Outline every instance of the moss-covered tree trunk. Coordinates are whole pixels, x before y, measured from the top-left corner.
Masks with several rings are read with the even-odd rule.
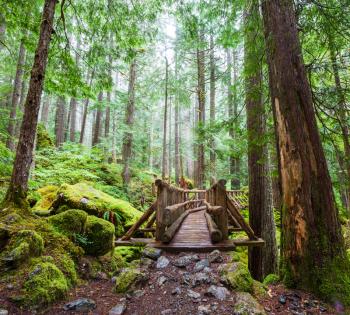
[[[53,29],[55,8],[57,0],[45,0],[40,29],[40,33],[31,74],[28,93],[26,98],[24,114],[16,154],[11,180],[5,199],[6,203],[13,203],[19,206],[26,206],[25,200],[28,186],[28,180],[30,168],[32,161],[35,137],[39,111],[40,107],[40,103],[48,57],[49,46]]]
[[[281,183],[283,195],[282,228],[282,256],[284,280],[286,284],[309,289],[329,299],[338,298],[350,304],[350,278],[343,275],[349,273],[348,264],[345,254],[344,244],[333,194],[331,182],[323,149],[321,143],[315,116],[310,88],[302,58],[302,54],[298,36],[294,9],[292,0],[268,0],[262,2],[262,7],[269,68],[270,89],[273,106],[279,153],[281,173]]]
[[[129,76],[128,97],[128,102],[125,115],[125,123],[128,130],[124,132],[123,141],[122,156],[124,165],[122,173],[123,182],[126,187],[129,183],[131,178],[130,169],[130,162],[132,151],[132,146],[133,136],[132,132],[134,124],[135,108],[135,94],[136,72],[136,60],[134,59],[130,66]]]
[[[248,160],[249,182],[249,222],[256,235],[264,239],[265,243],[265,247],[250,247],[248,264],[252,277],[261,281],[269,274],[276,273],[277,267],[277,257],[276,230],[272,207],[271,198],[268,156],[268,150],[266,140],[266,117],[263,99],[262,70],[262,59],[257,57],[263,52],[263,37],[261,20],[258,1],[254,1],[247,8],[245,15],[245,39],[244,48],[245,56],[244,63],[246,80],[245,84],[248,142]]]

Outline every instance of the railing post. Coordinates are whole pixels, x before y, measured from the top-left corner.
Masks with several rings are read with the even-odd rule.
[[[226,180],[223,179],[218,181],[217,185],[215,185],[216,190],[215,193],[215,206],[221,206],[224,210],[220,216],[218,218],[218,222],[216,222],[218,227],[220,230],[222,234],[222,239],[224,240],[228,239],[228,228],[227,207],[227,200],[226,189],[225,184],[226,186]]]
[[[160,241],[162,236],[165,231],[165,226],[163,222],[163,211],[167,205],[167,190],[162,181],[162,180],[157,179],[159,180],[156,180],[155,184],[157,187],[157,200],[156,221],[156,228],[155,237],[157,241]]]

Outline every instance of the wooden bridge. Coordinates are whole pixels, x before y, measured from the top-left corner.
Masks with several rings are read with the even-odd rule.
[[[260,246],[264,244],[263,240],[257,237],[240,212],[242,208],[247,206],[247,196],[241,191],[227,191],[225,187],[226,181],[221,179],[208,190],[185,190],[172,186],[161,180],[156,180],[155,184],[157,188],[157,199],[138,221],[127,232],[122,238],[116,241],[116,246],[141,245],[147,244],[150,246],[175,251],[193,250],[198,251],[209,251],[214,249],[227,250],[233,249],[237,246]],[[234,238],[234,233],[244,232],[246,238]],[[140,235],[144,237],[135,237]]]

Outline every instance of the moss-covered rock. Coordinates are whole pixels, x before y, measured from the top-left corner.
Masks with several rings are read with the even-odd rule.
[[[7,268],[15,268],[32,257],[36,257],[41,255],[43,251],[44,247],[44,242],[41,236],[36,232],[32,230],[20,230],[12,236],[9,243],[1,254],[0,257],[1,264]]]
[[[49,185],[41,188],[37,190],[38,195],[39,194],[40,198],[35,204],[32,209],[32,211],[36,214],[40,215],[43,213],[47,214],[46,213],[50,210],[51,206],[57,195],[58,187],[53,185]]]
[[[136,222],[141,217],[142,213],[136,209],[129,203],[123,200],[114,198],[111,196],[84,183],[77,183],[79,184],[71,185],[65,184],[61,186],[57,193],[57,196],[52,205],[56,214],[61,208],[64,205],[71,209],[80,209],[86,211],[88,214],[106,218],[114,223],[117,227],[130,226]],[[118,229],[121,233],[123,231]],[[115,215],[111,215],[112,212]]]
[[[235,298],[235,303],[233,309],[234,314],[239,315],[266,315],[266,313],[263,306],[258,303],[249,293],[245,292],[237,292]]]
[[[102,266],[104,272],[106,272],[110,275],[113,275],[120,271],[122,268],[126,267],[127,263],[126,261],[115,249],[113,252],[103,256],[99,257],[99,260]]]
[[[276,274],[270,274],[268,275],[267,275],[263,281],[264,285],[268,285],[278,283],[279,281],[279,276]]]
[[[137,268],[126,268],[125,270],[124,268],[116,279],[115,290],[118,293],[124,293],[128,291],[132,290],[145,283],[148,279],[147,275],[139,269]]]
[[[126,262],[131,262],[140,258],[142,254],[142,249],[141,247],[129,246],[122,246],[115,248],[115,253],[119,254]]]
[[[54,147],[54,143],[50,136],[49,135],[44,125],[40,123],[39,123],[37,127],[37,138],[36,149],[39,150],[43,149],[52,148]]]
[[[75,234],[83,234],[84,232],[88,216],[86,212],[79,210],[72,209],[61,213],[54,215],[49,218],[49,223],[55,227],[61,232],[68,236],[71,236]]]
[[[94,216],[88,216],[86,224],[85,233],[84,235],[86,236],[87,242],[86,244],[81,244],[87,254],[94,256],[101,256],[106,254],[111,251],[114,247],[114,239],[115,229],[113,224],[105,220],[98,218]]]
[[[221,274],[223,282],[230,286],[233,290],[246,292],[253,293],[253,286],[254,282],[249,272],[248,267],[244,264],[240,262],[234,262],[224,266],[221,270]]]
[[[23,302],[25,305],[38,307],[42,306],[47,305],[59,299],[63,298],[66,294],[68,290],[69,286],[67,281],[63,273],[58,269],[56,265],[51,262],[38,262],[31,268],[27,278],[23,286],[25,297]]]

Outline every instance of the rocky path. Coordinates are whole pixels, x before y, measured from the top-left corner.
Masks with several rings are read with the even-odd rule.
[[[226,279],[230,274],[223,276],[223,271],[231,262],[231,256],[216,251],[206,254],[183,253],[175,255],[146,250],[145,255],[141,260],[141,265],[132,270],[128,268],[122,272],[120,276],[110,279],[101,279],[74,289],[69,296],[70,303],[65,302],[57,303],[44,314],[90,314],[129,315],[158,315],[179,314],[184,315],[229,314],[242,315],[285,314],[303,315],[320,314],[342,314],[341,310],[337,311],[321,303],[316,299],[305,293],[297,291],[287,291],[280,285],[270,286],[266,292],[243,292],[232,290],[232,281],[243,281],[243,286],[245,279],[236,278]],[[128,293],[114,293],[115,290],[120,291],[126,290]],[[257,297],[253,297],[254,293]]]

